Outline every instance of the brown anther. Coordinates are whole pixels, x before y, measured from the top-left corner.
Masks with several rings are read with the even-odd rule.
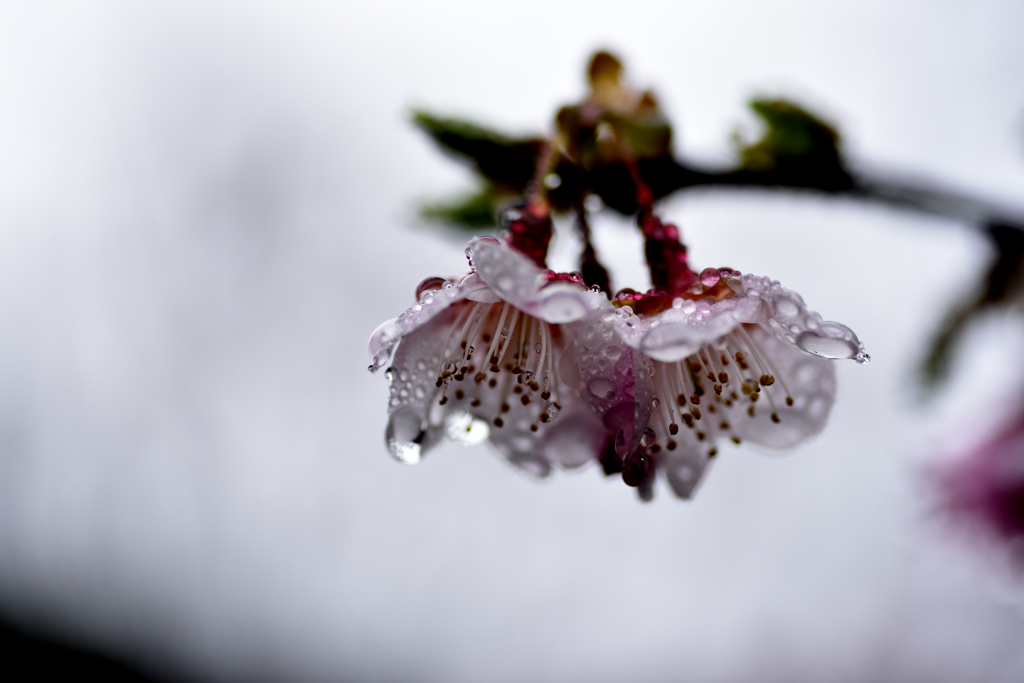
[[[468,366],[464,366],[459,369],[459,373],[464,375],[468,373],[470,371],[470,367]]]
[[[706,438],[704,432],[698,431],[695,434],[695,435],[698,441],[702,441]]]
[[[492,355],[489,360],[489,361],[492,366],[492,370],[493,372],[497,372],[498,371],[495,366],[497,365],[498,361],[499,360],[497,355]]]
[[[545,412],[542,412],[539,417],[540,421],[543,423],[547,423],[551,421],[551,419],[550,415]]]
[[[524,406],[529,404],[531,401],[530,395],[528,394],[524,394],[521,398],[521,402]]]
[[[730,394],[730,398],[733,400],[739,400],[739,397],[735,391],[731,391]]]
[[[730,426],[728,422],[724,421],[720,423],[720,429],[724,430],[728,430]]]
[[[500,368],[495,364],[493,362],[490,368],[489,367],[490,372],[495,373],[496,373],[500,372]]]
[[[748,382],[744,381],[741,386],[741,390],[743,394],[749,396],[753,391],[753,390]]]
[[[524,390],[521,385],[517,385],[513,387],[513,392],[516,394],[522,394]]]
[[[475,398],[471,401],[470,405],[473,407],[477,407],[481,405],[481,403],[480,399],[476,398]]]
[[[497,417],[493,420],[493,424],[497,427],[503,427],[503,421],[501,417]]]
[[[792,397],[788,396],[785,398],[786,405],[791,407],[794,405],[794,401]]]
[[[773,412],[770,417],[773,423],[780,423],[780,419],[777,413]]]
[[[686,426],[689,428],[693,428],[694,424],[694,420],[692,415],[688,414],[681,414],[681,418]]]
[[[755,415],[755,410],[753,405],[752,405],[748,407],[747,412],[750,417],[754,417]]]
[[[486,379],[486,373],[482,371],[475,373],[474,380],[478,383],[479,383]]]
[[[739,366],[741,370],[747,370],[749,369],[749,365],[744,361],[739,361]]]
[[[673,436],[677,434],[679,429],[678,424],[677,424],[673,422],[669,426],[669,431],[670,435],[674,435]]]
[[[715,457],[718,453],[718,452],[717,448],[711,448],[708,452],[708,458],[710,459]]]
[[[734,404],[733,403],[732,399],[728,399],[728,397],[724,402],[726,407],[730,407]]]
[[[716,379],[715,374],[710,371],[707,373],[707,377],[710,381],[714,382]]]
[[[700,403],[700,397],[699,395],[695,393],[690,396],[690,402],[694,405],[699,405]]]
[[[464,397],[464,392],[460,389],[455,391],[455,396],[456,400],[462,400]]]
[[[541,393],[541,398],[544,400],[549,400],[551,396],[551,392],[547,390],[546,390]]]
[[[700,364],[696,362],[692,362],[689,366],[691,373],[697,373],[701,371],[701,366]]]
[[[723,366],[725,366],[729,364],[729,359],[727,355],[723,353],[723,354],[720,355],[720,359]]]
[[[669,440],[666,446],[667,450],[672,451],[676,450],[677,446],[677,444],[675,441]]]
[[[443,395],[439,401],[439,405],[444,405],[447,403],[448,399],[447,395]]]
[[[435,386],[439,388],[442,386],[443,382],[443,380],[439,377],[436,382],[435,385]]]
[[[737,351],[734,356],[735,358],[738,363],[742,363],[743,362],[745,358],[744,354],[740,351]]]
[[[749,397],[749,398],[752,403],[756,403],[759,399],[759,394],[755,393],[752,393]]]
[[[497,379],[492,378],[488,381],[488,385],[491,389],[492,388],[496,387],[497,383]]]
[[[530,389],[530,390],[535,392],[539,390],[540,388],[539,384],[535,381],[531,381],[527,384]]]
[[[491,335],[488,333],[484,333],[482,336],[482,341],[486,343],[491,341]]]
[[[685,395],[681,393],[677,395],[677,405],[681,406],[685,405],[686,399]]]
[[[694,419],[696,420],[700,420],[701,418],[701,414],[700,410],[696,408],[692,408],[691,411],[691,415],[692,413]]]
[[[523,370],[520,366],[517,365],[510,370],[511,373],[517,375],[522,374]]]
[[[717,412],[717,410],[714,404],[709,404],[707,407],[708,411],[713,414],[713,413]]]
[[[717,383],[713,385],[713,389],[716,394],[720,396],[722,393],[723,388],[721,384]]]
[[[739,445],[741,444],[741,439],[738,437],[735,437],[735,436],[731,438],[731,440],[734,444]]]
[[[501,413],[505,413],[509,412],[510,408],[509,404],[507,403],[503,403],[501,407]]]
[[[465,375],[461,373],[459,373],[454,375],[454,379],[457,381],[463,381],[465,377]]]
[[[538,425],[536,424],[531,424],[530,427],[530,431],[533,432],[537,432],[538,430]]]
[[[467,341],[465,340],[463,340],[460,344],[460,348],[464,350],[466,349],[467,345]]]
[[[661,448],[661,446],[657,443],[652,446],[651,446],[650,450],[652,453],[656,453],[660,452]]]

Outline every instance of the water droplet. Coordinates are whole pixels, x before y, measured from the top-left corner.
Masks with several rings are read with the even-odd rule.
[[[610,345],[605,348],[605,354],[609,359],[613,359],[618,358],[621,354],[621,348],[614,345]]]
[[[845,359],[854,358],[859,352],[858,346],[849,340],[832,337],[822,336],[814,332],[806,331],[797,336],[796,344],[802,349],[812,354],[831,359]]]
[[[587,388],[592,395],[599,398],[605,398],[610,399],[615,397],[615,385],[609,380],[605,378],[595,378],[588,383]]]
[[[699,278],[701,283],[706,287],[713,287],[719,283],[721,279],[720,272],[714,268],[705,268],[700,274]]]
[[[385,377],[389,382],[393,381],[394,377],[394,372],[392,367],[389,367],[385,372]]]
[[[426,294],[442,288],[445,283],[445,279],[440,277],[427,277],[419,283],[416,289],[415,297],[417,301],[423,301],[425,293]]]
[[[423,399],[425,396],[425,392],[423,386],[417,386],[414,390],[414,394],[417,399]]]
[[[401,462],[409,464],[414,464],[420,462],[422,455],[422,443],[426,436],[426,432],[422,428],[422,419],[409,407],[396,410],[390,417],[385,433],[385,442],[392,456]]]
[[[773,296],[773,307],[776,313],[777,317],[783,320],[787,320],[797,315],[800,311],[801,303],[794,300],[789,294],[780,293]]]
[[[538,342],[534,346],[534,350],[537,354],[541,354],[543,350],[543,348],[542,344]]]
[[[622,476],[623,480],[628,486],[635,487],[639,486],[643,481],[646,476],[649,465],[649,460],[638,452],[631,454],[623,463],[622,470]]]
[[[596,285],[592,285],[589,290],[594,293],[601,293],[602,290],[601,290],[600,286]]]
[[[870,363],[871,359],[870,355],[862,352],[854,356],[854,360],[861,364],[865,364]]]
[[[553,403],[548,405],[545,411],[549,419],[553,419],[557,416],[560,411],[560,407]]]
[[[489,423],[467,412],[459,411],[448,416],[445,421],[445,432],[449,439],[464,446],[472,446],[483,442],[488,438],[490,429]]]
[[[445,372],[454,374],[457,368],[456,364],[450,361],[445,364],[443,370]]]
[[[561,185],[562,181],[559,175],[555,173],[548,173],[544,178],[544,184],[546,188],[551,189],[556,189]]]
[[[649,447],[653,446],[656,442],[657,438],[655,431],[649,427],[644,430],[640,440],[640,445],[644,447]]]
[[[405,382],[409,380],[409,374],[407,370],[403,369],[399,371],[398,376],[401,381]]]
[[[652,400],[652,408],[657,409],[660,407],[661,403],[660,399],[656,398],[655,396]]]

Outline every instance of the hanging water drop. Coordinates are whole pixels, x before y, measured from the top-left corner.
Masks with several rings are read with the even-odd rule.
[[[657,437],[655,431],[649,427],[644,430],[640,440],[640,445],[648,448],[654,445],[657,441]]]
[[[721,274],[717,269],[708,267],[704,269],[699,275],[699,279],[702,285],[709,288],[713,287],[719,283],[721,279]]]

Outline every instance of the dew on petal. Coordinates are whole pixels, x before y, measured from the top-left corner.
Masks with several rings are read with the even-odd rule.
[[[414,464],[420,461],[422,454],[422,443],[426,435],[422,427],[422,419],[412,408],[400,408],[391,415],[385,433],[385,441],[388,448],[393,457],[403,463]]]
[[[613,399],[615,395],[615,385],[610,379],[599,377],[590,381],[587,385],[588,390],[594,397]]]
[[[490,427],[487,422],[464,411],[451,413],[445,420],[445,433],[449,439],[463,446],[473,446],[479,444],[488,439],[490,432]]]
[[[848,359],[853,358],[859,353],[859,346],[851,341],[846,339],[827,336],[823,336],[815,332],[806,331],[797,336],[796,343],[803,350],[815,355],[831,359]]]
[[[656,443],[657,439],[655,431],[649,427],[644,430],[640,440],[640,445],[648,448],[652,446]]]
[[[709,267],[704,269],[699,275],[699,279],[702,285],[709,288],[718,284],[721,279],[720,273],[717,269]]]

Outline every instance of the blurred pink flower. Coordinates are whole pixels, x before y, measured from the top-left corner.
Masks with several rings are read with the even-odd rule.
[[[575,340],[582,392],[613,435],[625,483],[638,487],[641,498],[650,499],[657,470],[661,470],[677,497],[689,498],[717,450],[716,442],[725,437],[737,444],[748,441],[776,449],[791,448],[823,429],[835,397],[834,369],[829,359],[870,360],[853,331],[808,310],[801,296],[764,277],[745,275],[725,268],[704,270],[680,297],[657,292],[639,294],[627,289],[581,324]]]
[[[951,522],[972,533],[972,537],[982,536],[1008,552],[1008,558],[1018,570],[1024,571],[1024,417],[1009,428],[960,459],[938,471],[935,477],[942,500],[942,507]]]
[[[388,375],[392,383],[385,440],[392,455],[403,462],[416,462],[444,437],[469,446],[489,439],[510,462],[544,477],[555,463],[571,468],[598,458],[605,442],[604,429],[573,389],[560,380],[559,366],[571,336],[565,324],[581,319],[607,299],[600,293],[592,292],[574,276],[559,275],[539,268],[529,256],[492,238],[478,238],[466,248],[472,271],[454,282],[430,277],[419,286],[418,303],[376,330],[370,340],[371,372],[383,367],[395,351]]]

